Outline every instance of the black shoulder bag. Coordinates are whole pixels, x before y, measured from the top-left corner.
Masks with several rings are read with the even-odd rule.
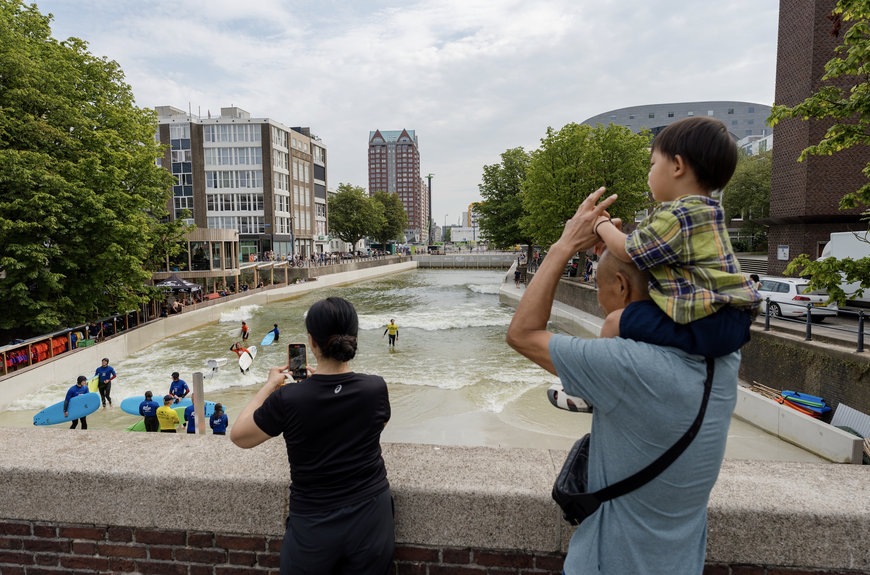
[[[552,497],[562,509],[565,520],[572,525],[577,525],[597,510],[601,503],[628,493],[648,483],[671,465],[691,443],[697,434],[703,421],[711,390],[714,371],[714,359],[706,358],[707,372],[702,402],[698,413],[692,425],[678,441],[658,458],[643,469],[624,479],[593,493],[587,493],[588,462],[590,434],[586,434],[574,444],[553,487]]]

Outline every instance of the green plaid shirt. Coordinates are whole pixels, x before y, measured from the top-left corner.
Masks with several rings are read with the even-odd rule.
[[[724,224],[724,214],[718,202],[705,196],[689,195],[660,205],[626,238],[626,251],[639,268],[650,272],[650,296],[663,311],[677,323],[684,324],[710,315],[726,304],[750,309],[757,306],[761,298],[749,281],[742,276]]]

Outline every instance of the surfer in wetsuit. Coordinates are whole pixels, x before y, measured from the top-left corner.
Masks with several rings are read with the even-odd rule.
[[[249,331],[249,329],[245,321],[242,321],[241,334],[243,342],[244,341],[248,339]]]
[[[240,342],[236,342],[231,346],[230,350],[236,353],[239,358],[241,358],[243,354],[247,353],[249,356],[250,354],[249,350],[241,345]],[[240,367],[240,373],[246,373],[246,370]]]
[[[160,405],[152,399],[153,395],[151,391],[146,391],[144,401],[140,403],[139,412],[144,418],[145,428],[146,432],[159,432],[160,428],[157,416],[157,411]]]
[[[279,331],[278,326],[277,324],[273,324],[273,330],[270,331],[274,333],[274,342],[278,342],[279,340]]]
[[[95,376],[99,376],[98,384],[98,388],[101,398],[103,410],[104,408],[105,410],[107,402],[110,408],[112,404],[110,396],[111,388],[111,381],[116,378],[116,372],[109,364],[109,358],[102,358],[102,365],[95,370]]]
[[[395,323],[395,319],[391,319],[390,322],[385,330],[383,337],[389,334],[389,338],[388,342],[391,347],[394,347],[398,336],[398,327]]]
[[[84,375],[78,376],[76,384],[69,389],[64,400],[63,409],[64,417],[68,417],[68,411],[69,403],[72,398],[89,392],[88,388],[83,384],[88,380]],[[75,429],[80,419],[82,424],[81,429],[83,430],[87,429],[86,417],[80,417],[82,418],[72,420],[70,429]]]
[[[174,403],[177,403],[187,395],[190,391],[188,386],[184,380],[180,380],[179,372],[172,372],[172,381],[169,390],[169,395],[173,397]]]

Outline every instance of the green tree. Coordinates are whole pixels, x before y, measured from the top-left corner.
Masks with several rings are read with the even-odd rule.
[[[451,240],[451,236],[452,228],[450,227],[444,227],[442,235],[443,235],[443,241],[446,242],[450,242]]]
[[[26,5],[19,0],[0,0],[0,266],[6,277],[0,280],[0,297],[8,306],[0,318],[0,328],[21,337],[91,320],[100,315],[134,309],[147,298],[144,283],[151,275],[142,265],[152,254],[159,220],[166,217],[166,205],[171,193],[171,176],[154,162],[162,154],[155,138],[156,118],[153,112],[135,107],[133,95],[117,62],[89,54],[86,43],[74,37],[62,42],[51,37],[51,17],[41,14],[35,5]]]
[[[338,185],[337,193],[328,199],[328,209],[330,233],[355,246],[358,241],[370,235],[382,226],[385,219],[382,205],[369,198],[363,188],[346,183]]]
[[[832,15],[835,36],[846,29],[841,45],[836,48],[834,57],[826,63],[821,89],[795,106],[774,105],[768,122],[773,126],[785,119],[826,120],[832,123],[818,144],[812,145],[804,149],[797,161],[803,161],[810,155],[829,156],[855,146],[870,146],[870,50],[870,0],[838,0]],[[831,257],[821,261],[814,261],[806,254],[802,254],[788,264],[786,274],[799,274],[809,278],[810,289],[823,289],[842,306],[845,302],[845,295],[839,285],[841,281],[861,282],[860,296],[865,288],[870,288],[870,258],[837,260]],[[840,202],[840,209],[851,209],[870,205],[870,181],[858,189],[843,196]],[[861,171],[870,179],[870,161]]]
[[[648,133],[635,134],[626,128],[612,124],[605,127],[599,125],[595,127],[571,123],[556,131],[549,127],[540,148],[532,152],[524,184],[522,229],[539,244],[548,246],[558,239],[567,220],[572,217],[580,203],[591,193],[603,185],[611,193],[618,193],[619,199],[611,206],[610,214],[630,222],[637,211],[646,208],[650,202],[646,178],[649,167],[649,146],[650,138]]]
[[[503,151],[500,163],[483,166],[482,182],[478,185],[483,201],[477,204],[478,221],[482,234],[490,240],[496,248],[505,248],[518,244],[528,244],[532,250],[532,237],[523,230],[521,223],[524,215],[523,202],[523,186],[531,156],[521,147]]]
[[[726,221],[730,222],[733,218],[743,218],[742,230],[754,237],[766,238],[766,227],[756,221],[769,216],[771,181],[771,175],[772,153],[770,151],[751,156],[742,152],[738,158],[738,162],[733,176],[723,192],[722,205],[725,212]]]
[[[404,207],[398,194],[393,194],[383,191],[377,191],[371,196],[371,200],[381,205],[384,217],[382,225],[371,232],[370,237],[376,242],[386,247],[387,242],[391,240],[401,240],[408,220]]]

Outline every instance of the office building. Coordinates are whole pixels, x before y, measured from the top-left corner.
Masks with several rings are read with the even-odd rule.
[[[170,106],[156,107],[158,115],[158,139],[167,147],[161,164],[177,178],[169,210],[171,220],[183,217],[200,228],[237,230],[239,234],[239,256],[242,261],[271,252],[280,257],[295,254],[306,256],[322,251],[327,244],[326,185],[326,149],[321,140],[311,133],[309,128],[290,128],[270,118],[252,118],[249,113],[237,107],[222,108],[219,117],[201,117]]]
[[[387,131],[375,130],[370,132],[368,152],[369,180],[369,194],[373,195],[377,190],[398,194],[407,214],[408,222],[405,232],[405,241],[409,243],[424,243],[428,242],[429,224],[429,203],[428,192],[420,173],[420,156],[417,136],[414,130]]]

